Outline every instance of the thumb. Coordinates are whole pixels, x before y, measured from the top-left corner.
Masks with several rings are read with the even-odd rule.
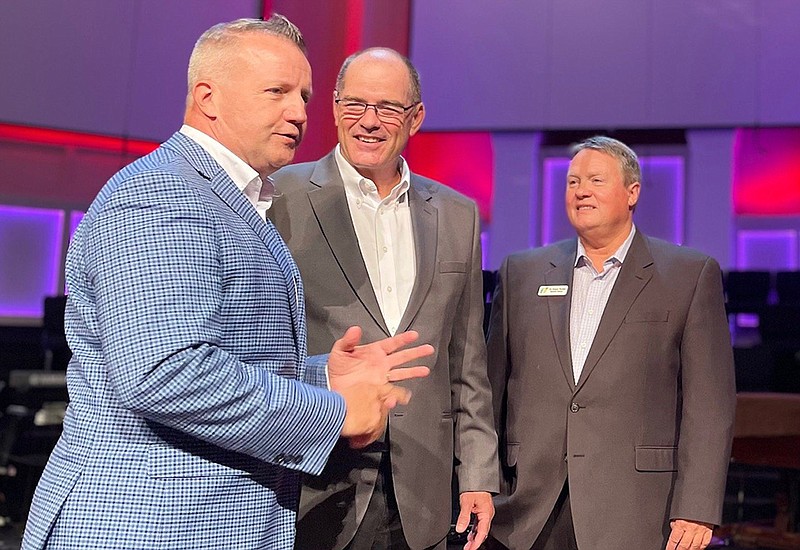
[[[390,384],[381,385],[380,397],[387,408],[392,409],[398,404],[407,405],[411,398],[411,391],[405,388]]]
[[[340,352],[350,352],[359,344],[362,334],[362,329],[358,326],[350,326],[345,332],[343,336],[334,343],[332,350]]]
[[[471,514],[470,515],[471,509],[467,507],[462,503],[460,507],[460,512],[457,519],[455,528],[457,533],[463,533],[469,525]]]

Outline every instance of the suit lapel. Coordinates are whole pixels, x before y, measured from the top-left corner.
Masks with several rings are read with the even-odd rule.
[[[384,333],[389,334],[378,303],[358,244],[343,185],[333,153],[331,153],[319,161],[311,177],[311,182],[318,187],[308,193],[308,197],[322,233],[348,282],[366,309]]]
[[[641,233],[637,230],[616,282],[610,296],[578,382],[577,390],[583,386],[622,324],[627,313],[633,303],[651,278],[653,273],[652,269],[653,261],[645,240]]]
[[[573,267],[577,246],[577,240],[567,241],[558,248],[557,256],[551,260],[551,268],[545,274],[545,282],[549,285],[568,285],[568,293],[563,299],[543,298],[538,298],[547,300],[552,331],[559,359],[565,378],[571,389],[575,388],[569,336],[570,332],[570,312],[572,289]]]
[[[416,265],[416,275],[409,301],[398,327],[398,333],[407,330],[425,300],[436,270],[437,245],[438,241],[438,210],[430,203],[432,196],[430,190],[425,186],[420,184],[419,180],[412,174],[408,197],[414,236],[414,242]]]
[[[293,330],[296,343],[296,356],[298,368],[298,376],[302,376],[306,351],[305,315],[303,289],[299,271],[288,248],[271,222],[263,220],[249,201],[228,175],[204,149],[189,138],[177,132],[165,145],[171,148],[186,158],[203,178],[210,180],[211,189],[231,210],[241,217],[263,242],[269,252],[279,265],[287,286],[288,302],[293,322]]]

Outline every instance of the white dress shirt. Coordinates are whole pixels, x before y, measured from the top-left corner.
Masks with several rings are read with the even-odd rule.
[[[266,222],[266,212],[271,206],[275,191],[275,185],[269,177],[264,184],[257,171],[212,137],[199,130],[185,124],[180,128],[180,132],[194,141],[206,151],[225,171],[234,183],[243,193],[254,207],[262,219]],[[299,282],[295,280],[294,296],[297,307],[304,307],[300,302]]]
[[[180,132],[194,141],[204,149],[225,171],[238,188],[243,192],[256,209],[262,219],[266,220],[266,212],[271,206],[275,191],[275,187],[270,177],[263,183],[257,171],[212,137],[199,130],[185,124],[180,128]]]
[[[361,253],[364,260],[373,289],[389,332],[395,334],[408,303],[415,279],[416,265],[414,241],[408,195],[410,184],[410,172],[404,159],[400,158],[400,181],[385,199],[381,199],[374,182],[362,176],[343,157],[338,144],[335,151],[335,158],[343,181],[350,213]]]
[[[577,384],[609,298],[635,234],[635,226],[632,226],[629,235],[619,248],[603,264],[603,272],[597,272],[591,261],[586,255],[584,247],[579,238],[574,269],[572,298],[570,313],[570,338],[574,381]]]

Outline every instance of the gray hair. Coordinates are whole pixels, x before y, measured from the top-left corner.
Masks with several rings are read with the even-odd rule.
[[[411,95],[411,102],[416,103],[421,102],[421,87],[419,74],[410,59],[396,51],[390,48],[382,47],[371,47],[355,53],[346,58],[341,67],[336,79],[335,90],[337,94],[342,91],[344,84],[345,74],[352,62],[357,58],[363,55],[378,52],[385,52],[395,56],[403,61],[408,71]]]
[[[286,38],[296,45],[305,55],[307,51],[303,36],[299,29],[284,16],[274,13],[268,20],[244,18],[218,24],[213,26],[203,33],[196,42],[189,61],[188,72],[188,87],[190,96],[192,89],[201,77],[201,71],[209,66],[218,66],[224,64],[226,47],[232,45],[244,35],[255,33],[261,33]]]
[[[641,178],[641,170],[637,155],[633,150],[621,141],[605,136],[594,136],[572,146],[571,150],[573,158],[579,152],[586,149],[591,149],[605,153],[617,159],[622,170],[625,186],[627,187],[635,182],[640,182]]]

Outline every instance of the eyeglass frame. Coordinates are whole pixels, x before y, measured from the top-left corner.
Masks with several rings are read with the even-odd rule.
[[[363,105],[363,112],[359,115],[352,114],[360,118],[364,116],[369,108],[372,107],[375,112],[377,117],[382,120],[388,118],[398,120],[402,120],[411,109],[421,104],[421,101],[417,101],[407,106],[383,103],[379,103],[375,104],[349,98],[339,98],[338,96],[334,99],[334,103],[338,106],[343,101],[356,104]],[[381,116],[379,109],[381,107],[394,107],[402,110],[402,113],[394,113],[390,115],[385,115]]]

